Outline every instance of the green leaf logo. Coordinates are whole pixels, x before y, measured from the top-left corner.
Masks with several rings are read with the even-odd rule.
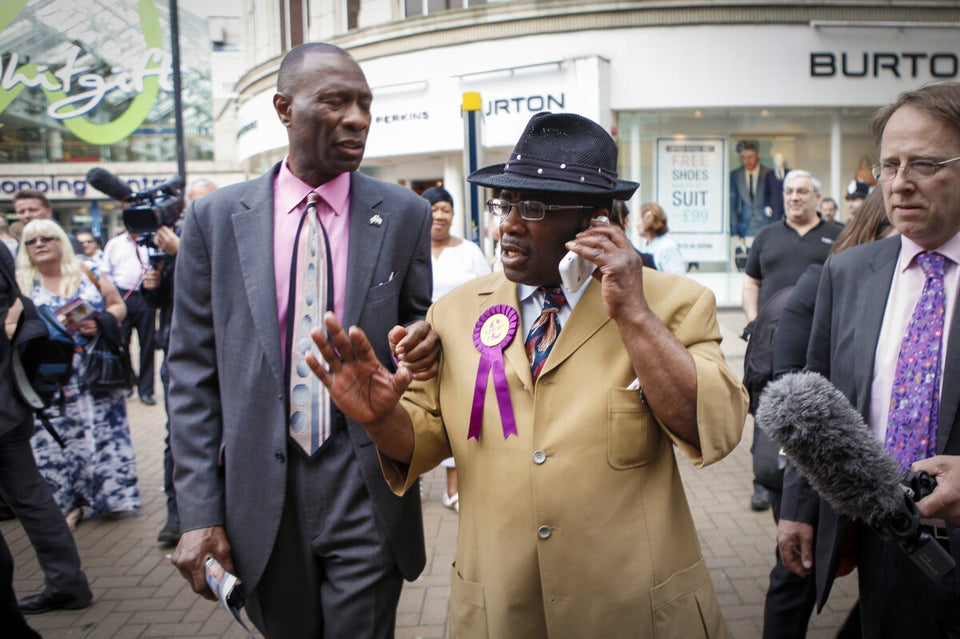
[[[124,113],[111,122],[93,123],[84,116],[111,90],[118,89],[128,81],[124,77],[110,83],[90,74],[87,84],[92,84],[91,91],[77,95],[69,95],[63,90],[64,82],[55,74],[33,63],[17,68],[15,55],[11,57],[0,79],[0,114],[28,87],[39,87],[52,104],[58,105],[54,113],[72,133],[85,142],[100,145],[110,145],[128,137],[145,121],[160,91],[160,75],[166,71],[162,62],[162,37],[159,18],[153,0],[139,0],[138,5],[141,27],[147,48],[141,80],[133,78],[137,93]],[[0,4],[0,31],[6,28],[26,5],[27,0],[3,0]],[[87,100],[86,106],[82,108],[76,105]]]

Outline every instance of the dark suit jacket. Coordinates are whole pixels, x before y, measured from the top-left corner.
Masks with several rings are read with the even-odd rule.
[[[841,390],[864,417],[868,418],[875,355],[887,299],[900,251],[900,237],[895,237],[851,248],[828,259],[821,274],[807,359],[807,368],[825,375]],[[820,500],[790,466],[785,481],[785,504],[790,494],[798,504],[796,511],[783,517],[816,525],[816,543],[815,566],[819,609],[826,602],[839,563],[850,520],[834,511],[825,500]],[[960,313],[956,311],[951,319],[950,340],[942,355],[945,360],[937,439],[937,454],[960,454],[960,421],[957,414],[960,401]]]
[[[730,173],[730,188],[731,210],[730,217],[731,235],[745,237],[754,235],[769,222],[765,209],[768,204],[769,199],[767,187],[768,177],[774,172],[768,167],[760,165],[754,196],[750,195],[746,172],[742,166]]]
[[[174,457],[178,507],[183,531],[223,525],[231,543],[235,565],[248,590],[256,586],[271,553],[280,521],[286,487],[288,442],[285,404],[287,390],[281,357],[273,256],[273,181],[280,164],[264,175],[248,182],[221,188],[190,205],[184,224],[176,271],[174,313],[169,354],[171,445]],[[386,335],[393,326],[424,318],[432,290],[429,231],[431,219],[429,204],[407,189],[353,173],[351,187],[349,253],[344,325],[357,325],[365,331],[382,363],[392,368]],[[347,429],[380,525],[389,540],[401,574],[408,579],[417,578],[426,561],[418,490],[402,498],[392,494],[382,476],[376,449],[360,425],[349,421]]]
[[[30,408],[23,401],[16,387],[12,365],[12,350],[15,346],[7,339],[6,332],[0,326],[0,377],[0,436],[4,435],[16,427],[30,421]],[[8,310],[17,298],[18,294],[14,284],[15,280],[14,261],[9,251],[0,250],[0,284],[0,321],[5,321]]]
[[[765,179],[765,196],[767,201],[766,206],[770,206],[771,212],[770,222],[774,222],[783,218],[785,214],[785,206],[782,192],[783,186],[783,178],[778,177],[775,170],[770,170]],[[784,167],[784,177],[789,172],[790,168]]]

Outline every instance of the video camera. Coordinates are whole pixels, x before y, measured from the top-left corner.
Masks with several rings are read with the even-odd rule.
[[[926,575],[934,580],[939,580],[955,568],[956,564],[952,556],[920,524],[920,517],[915,503],[933,492],[936,487],[936,479],[926,473],[907,470],[900,479],[904,494],[904,506],[901,511],[875,527],[881,538],[896,542],[901,548]]]
[[[182,191],[184,184],[183,177],[175,176],[152,188],[135,193],[125,201],[122,214],[125,227],[129,232],[147,235],[152,235],[162,226],[173,228],[183,210],[183,202]]]
[[[901,478],[901,484],[904,488],[905,493],[915,502],[922,500],[936,489],[937,483],[936,479],[925,472],[917,472],[910,470],[906,470]]]
[[[153,187],[134,193],[126,183],[110,172],[98,167],[88,170],[87,180],[90,185],[123,204],[122,216],[124,225],[128,232],[141,235],[137,243],[148,248],[149,259],[153,265],[167,257],[165,253],[157,247],[154,241],[154,235],[161,226],[174,227],[183,210],[183,197],[182,192],[185,182],[181,176],[176,175]]]

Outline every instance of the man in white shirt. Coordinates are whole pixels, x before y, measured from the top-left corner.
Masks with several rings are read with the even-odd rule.
[[[142,281],[150,266],[148,248],[139,244],[140,234],[124,233],[109,240],[104,250],[102,265],[104,274],[115,283],[127,305],[127,315],[121,326],[122,336],[125,344],[129,347],[132,331],[136,328],[140,350],[137,385],[140,401],[147,405],[157,404],[154,395],[155,358],[156,307],[142,296]]]

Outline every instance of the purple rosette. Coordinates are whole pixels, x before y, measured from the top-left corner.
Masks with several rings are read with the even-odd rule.
[[[515,309],[507,305],[496,305],[486,310],[477,321],[473,334],[473,341],[481,356],[478,368],[468,433],[468,439],[479,439],[481,430],[484,404],[488,380],[492,374],[494,388],[500,411],[504,440],[511,434],[517,435],[517,431],[503,360],[503,352],[513,340],[519,325],[519,315]]]

